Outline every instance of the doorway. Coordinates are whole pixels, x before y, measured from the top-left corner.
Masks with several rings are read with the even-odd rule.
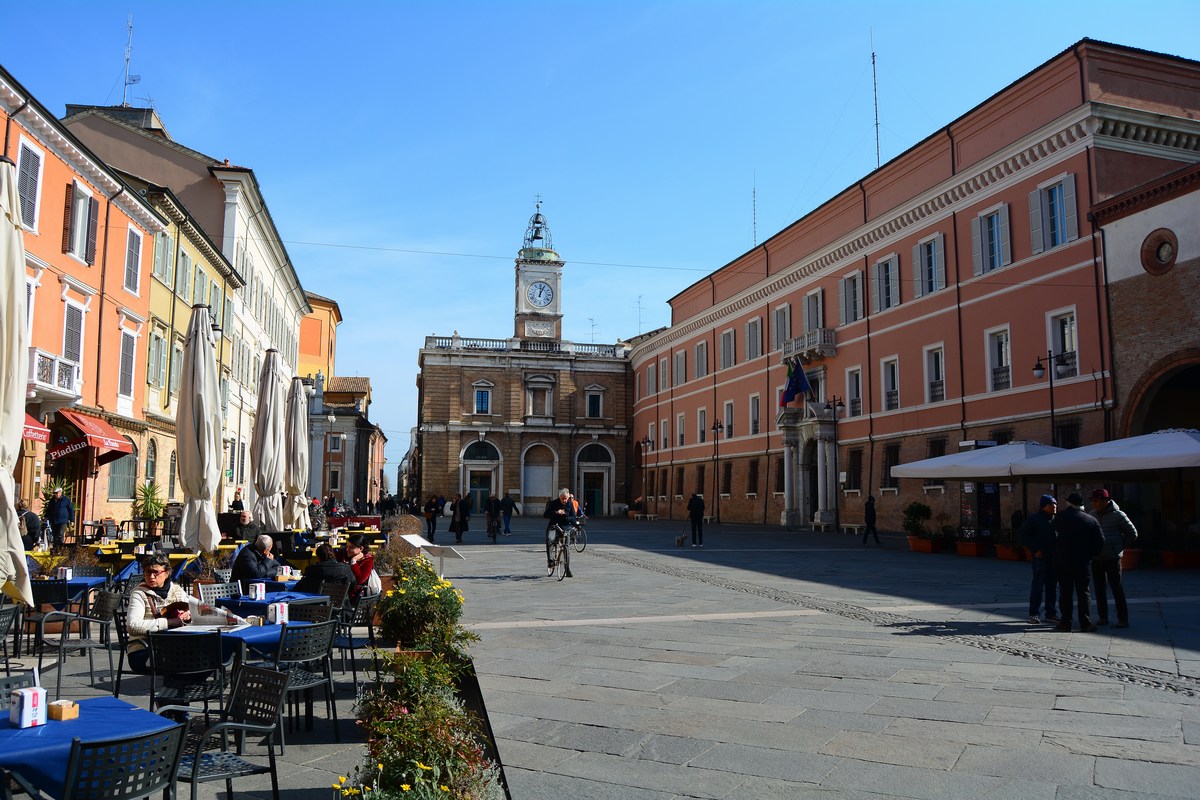
[[[605,490],[606,472],[583,471],[582,476],[582,490],[580,494],[580,500],[588,510],[587,513],[592,516],[602,516],[608,513],[605,503],[605,498],[607,494]]]
[[[493,474],[491,470],[477,470],[471,469],[468,476],[468,496],[472,513],[479,513],[492,492],[493,482],[492,478]]]

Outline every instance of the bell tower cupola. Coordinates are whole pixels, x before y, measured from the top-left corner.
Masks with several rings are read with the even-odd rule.
[[[539,197],[534,213],[529,220],[522,246],[515,261],[515,336],[520,339],[561,340],[562,306],[561,290],[563,261],[554,249],[550,230],[545,218],[540,212],[541,202]]]

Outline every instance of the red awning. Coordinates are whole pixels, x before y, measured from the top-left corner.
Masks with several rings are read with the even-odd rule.
[[[25,418],[22,439],[31,440],[45,443],[49,443],[50,432],[48,428],[40,423],[30,415],[26,413]]]
[[[56,446],[47,451],[47,459],[51,461],[89,447],[97,449],[96,459],[97,464],[104,464],[132,453],[132,444],[104,420],[66,409],[61,409],[56,413],[82,433],[81,437]]]

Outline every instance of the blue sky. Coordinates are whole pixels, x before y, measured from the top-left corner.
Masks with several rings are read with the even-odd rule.
[[[370,376],[374,390],[371,418],[388,433],[388,471],[393,481],[416,418],[417,352],[427,334],[509,337],[513,329],[513,262],[537,196],[564,260],[564,336],[572,341],[608,343],[670,323],[667,299],[797,219],[875,168],[871,51],[877,54],[881,153],[884,163],[1084,36],[1200,60],[1200,4],[1189,2],[1057,4],[1026,2],[616,2],[240,2],[66,2],[9,5],[0,62],[56,114],[68,103],[121,103],[127,18],[133,16],[131,105],[155,105],[175,140],[211,156],[254,169],[304,288],[338,300],[345,319],[339,331],[337,374]]]

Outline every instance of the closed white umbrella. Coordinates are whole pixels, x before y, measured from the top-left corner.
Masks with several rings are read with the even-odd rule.
[[[251,461],[257,497],[253,508],[253,518],[268,532],[283,531],[282,493],[284,489],[286,458],[284,433],[285,429],[285,403],[288,381],[277,350],[271,349],[266,352],[260,372],[255,420],[251,443]]]
[[[1013,470],[1016,474],[1033,475],[1066,475],[1200,467],[1200,431],[1192,429],[1170,429],[1076,448],[1022,464]]]
[[[1059,452],[1063,449],[1032,442],[1013,442],[1002,445],[989,446],[895,466],[890,470],[893,478],[914,478],[968,480],[991,478],[1005,478],[1016,474],[1017,466],[1048,455]]]
[[[286,452],[285,486],[287,494],[284,507],[284,521],[289,527],[304,530],[311,528],[308,512],[309,455],[307,394],[303,379],[293,376],[287,399],[286,422],[285,426]]]
[[[179,400],[176,417],[178,476],[184,492],[184,503],[179,535],[185,546],[211,551],[216,548],[221,538],[213,501],[220,479],[223,459],[221,437],[222,422],[209,306],[194,305],[184,348],[179,389]]]
[[[28,345],[26,323],[25,262],[15,168],[9,159],[0,160],[0,297],[0,532],[4,549],[0,556],[0,579],[5,593],[32,606],[33,600],[15,506],[15,484],[13,472],[20,453],[25,416],[25,395],[27,387]]]

